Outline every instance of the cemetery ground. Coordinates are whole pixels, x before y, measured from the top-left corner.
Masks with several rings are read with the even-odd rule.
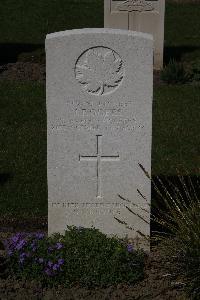
[[[47,1],[40,1],[37,5],[32,1],[27,1],[27,6],[23,6],[24,10],[20,9],[25,1],[21,1],[10,1],[10,5],[0,4],[0,10],[4,12],[1,16],[0,23],[1,38],[0,43],[0,105],[1,109],[0,124],[0,228],[0,240],[17,232],[22,231],[34,232],[38,231],[47,232],[47,196],[46,167],[46,113],[45,90],[45,57],[43,44],[46,33],[75,28],[90,27],[103,27],[103,1],[74,1],[68,2],[59,0],[59,4],[54,1],[47,5]],[[199,184],[196,184],[200,168],[199,142],[200,138],[199,123],[200,97],[200,83],[196,80],[185,83],[168,84],[160,79],[160,72],[154,75],[153,132],[152,167],[152,175],[176,182],[178,172],[192,180],[195,186],[196,192],[199,196]],[[180,276],[173,276],[173,270],[174,262],[156,249],[145,261],[145,279],[132,286],[124,284],[91,290],[82,288],[78,285],[70,289],[65,289],[61,286],[56,289],[43,287],[36,282],[19,280],[13,277],[0,280],[0,298],[5,299],[67,299],[188,299],[183,290],[185,277]],[[165,61],[166,65],[172,58],[179,62],[183,62],[187,70],[196,66],[196,76],[200,74],[200,3],[175,4],[169,1],[166,8],[165,39]],[[153,192],[152,201],[156,198],[156,192]],[[38,10],[34,15],[33,10]],[[67,12],[67,19],[64,11]]]

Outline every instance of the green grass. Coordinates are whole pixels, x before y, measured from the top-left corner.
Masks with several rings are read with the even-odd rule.
[[[38,1],[30,0],[0,0],[0,49],[3,56],[12,57],[12,52],[15,46],[16,57],[22,52],[32,52],[26,56],[27,61],[29,56],[31,61],[33,55],[35,61],[41,61],[41,51],[35,50],[32,45],[40,47],[44,55],[44,42],[47,33],[55,32],[74,28],[103,27],[103,0],[42,0]],[[166,3],[165,30],[165,62],[168,62],[170,58],[181,59],[187,53],[191,54],[195,51],[200,57],[200,41],[199,37],[200,27],[200,3],[188,3],[184,4],[170,3]],[[26,46],[29,46],[29,50],[28,51]],[[1,50],[1,43],[3,46]],[[8,48],[9,46],[13,48]]]
[[[185,3],[185,4],[170,3],[166,4],[165,28],[165,46],[170,47],[200,47],[200,41],[199,37],[200,27],[200,3],[196,4]]]
[[[93,27],[103,27],[103,0],[41,0],[37,1],[31,0],[0,0],[0,43],[44,44],[45,37],[47,33],[76,28]]]
[[[165,29],[164,48],[165,46],[164,55],[164,64],[168,63],[170,59],[180,60],[189,62],[194,61],[194,57],[200,57],[200,41],[199,37],[200,27],[200,3],[178,3],[166,3],[165,25]]]
[[[153,137],[152,158],[153,174],[156,175],[162,174],[167,175],[172,175],[177,173],[176,169],[180,170],[182,174],[187,171],[191,174],[199,174],[200,159],[198,142],[200,141],[199,121],[200,101],[200,86],[184,85],[178,85],[172,86],[163,86],[155,90],[153,110]]]
[[[43,215],[47,215],[47,189],[46,166],[46,127],[45,90],[44,85],[30,82],[23,83],[13,82],[0,82],[0,105],[1,109],[0,124],[0,139],[1,143],[0,154],[0,214],[11,213],[21,215],[32,214]],[[167,175],[176,174],[176,169],[182,170],[186,169],[190,174],[197,174],[199,169],[200,161],[198,142],[200,140],[199,123],[200,99],[200,87],[196,86],[182,86],[163,86],[156,90],[154,94],[153,119],[153,140],[152,163],[152,170],[154,175],[164,174]]]
[[[31,52],[25,55],[25,60],[31,60],[38,61],[44,61],[44,42],[47,33],[55,32],[74,28],[99,27],[103,27],[103,0],[42,0],[38,1],[30,0],[0,0],[0,50],[4,61],[8,60],[13,57],[14,62],[17,58],[24,61],[24,52]],[[179,60],[194,60],[194,57],[200,56],[200,41],[199,37],[200,27],[200,3],[178,3],[166,3],[165,26],[165,64],[169,61],[170,57]],[[33,46],[42,48],[36,50]]]
[[[45,99],[44,86],[39,84],[27,83],[0,82],[0,105],[1,109],[0,122],[0,139],[1,143],[0,152],[0,214],[7,213],[19,213],[23,215],[27,212],[34,215],[35,213],[44,215],[47,211],[47,206],[46,202],[47,198],[46,169],[46,126]]]
[[[42,0],[38,1],[30,0],[0,0],[0,43],[20,43],[43,44],[47,33],[76,28],[89,27],[103,27],[103,0]],[[165,32],[165,45],[168,47],[174,46],[178,47],[186,46],[193,47],[195,46],[200,47],[199,31],[200,31],[200,4],[176,4],[170,3],[166,5]]]

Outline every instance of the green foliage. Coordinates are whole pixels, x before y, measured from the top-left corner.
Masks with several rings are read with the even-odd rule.
[[[184,66],[181,62],[177,62],[174,60],[170,60],[169,64],[161,71],[161,79],[169,84],[183,84],[189,82],[191,79],[191,75],[186,71]]]
[[[198,82],[200,81],[200,58],[198,58],[198,60],[192,63],[191,66],[191,72],[193,80],[193,81]]]
[[[200,102],[200,87],[197,85],[164,85],[154,90],[153,113],[152,160],[152,174],[156,176],[161,175],[177,175],[177,169],[184,175],[186,169],[191,174],[199,174],[199,147],[197,141],[200,140],[199,120]]]
[[[168,233],[158,232],[155,234],[154,239],[161,242],[160,247],[168,258],[176,258],[176,266],[178,274],[182,273],[186,279],[186,290],[193,299],[200,299],[200,231],[200,200],[197,195],[193,184],[191,180],[187,184],[182,176],[178,176],[181,184],[181,188],[178,187],[171,182],[168,183],[168,189],[158,177],[159,186],[153,182],[156,189],[163,201],[167,210],[159,209],[155,216],[152,219],[162,226]]]
[[[0,0],[0,10],[1,14],[0,19],[0,43],[5,43],[38,44],[44,44],[46,34],[59,31],[78,28],[92,28],[103,27],[103,1],[97,0],[42,0],[38,1],[30,0]]]
[[[181,3],[169,3],[169,1],[166,1],[165,27],[165,47],[174,47],[174,51],[178,48],[180,52],[186,47],[190,48],[195,47],[199,47],[200,45],[199,33],[200,29],[200,3],[184,3],[184,1]]]
[[[200,50],[198,49],[196,50],[191,52],[183,55],[182,60],[186,67],[188,71],[191,75],[193,82],[199,82],[200,80]]]
[[[159,196],[162,201],[159,205],[154,204],[151,208],[151,217],[154,222],[161,226],[161,230],[152,231],[151,241],[156,242],[156,246],[152,244],[153,248],[159,249],[162,254],[166,257],[173,267],[173,272],[177,272],[177,276],[182,274],[185,280],[185,290],[188,295],[192,297],[192,299],[196,300],[200,299],[200,220],[200,199],[198,196],[197,191],[189,175],[187,182],[184,177],[179,175],[179,186],[170,181],[168,181],[166,185],[158,176],[156,181],[152,179],[148,173],[140,163],[139,165],[146,176],[152,183]]]
[[[136,251],[129,245],[126,246],[123,242],[115,237],[108,237],[95,228],[69,227],[64,236],[56,234],[48,238],[38,234],[34,236],[25,236],[21,234],[16,235],[9,240],[7,244],[7,249],[10,256],[12,270],[18,276],[41,281],[43,284],[52,285],[64,284],[68,287],[78,283],[79,285],[88,287],[101,286],[107,286],[112,284],[116,284],[124,282],[132,284],[143,278],[144,272],[144,261],[145,255],[143,251]]]
[[[46,160],[46,116],[45,93],[44,85],[34,82],[0,81],[0,107],[1,111],[0,118],[0,140],[1,144],[0,155],[0,186],[1,190],[0,197],[0,214],[2,218],[6,215],[21,216],[32,215],[43,216],[47,214],[47,195]]]
[[[36,50],[31,52],[24,52],[18,55],[18,61],[27,62],[31,62],[36,63],[45,64],[45,58],[46,60],[45,54],[45,50],[44,48],[40,48]]]

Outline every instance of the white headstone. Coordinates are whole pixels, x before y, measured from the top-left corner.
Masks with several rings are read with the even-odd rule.
[[[164,37],[164,29],[165,7],[165,0],[153,0],[149,1],[143,0],[124,0],[119,1],[113,0],[104,0],[104,28],[115,28],[132,30],[152,34],[154,38],[154,69],[161,69],[163,66],[163,59]]]
[[[123,30],[101,29],[83,29],[81,30],[71,30],[47,35],[46,43],[47,65],[47,110],[48,132],[47,166],[48,170],[48,194],[49,234],[56,232],[65,232],[67,225],[89,227],[94,226],[104,233],[121,237],[127,235],[131,238],[138,238],[142,234],[149,235],[150,227],[148,223],[150,218],[149,209],[151,193],[151,183],[139,166],[140,163],[146,170],[151,171],[152,106],[153,40],[151,35]],[[117,219],[125,222],[135,230],[127,229],[123,224],[119,223]],[[126,206],[134,211],[133,215]],[[124,201],[122,197],[132,202]],[[145,195],[146,201],[140,194]],[[140,214],[142,218],[136,215]]]

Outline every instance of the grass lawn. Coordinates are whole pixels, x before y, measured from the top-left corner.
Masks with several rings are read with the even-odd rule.
[[[0,155],[0,205],[1,209],[0,214],[11,213],[18,213],[22,215],[30,214],[45,215],[47,212],[47,189],[46,166],[46,128],[45,89],[44,85],[30,82],[25,83],[11,82],[0,82],[0,104],[1,108],[0,127],[1,128],[0,135],[1,144]],[[176,168],[183,172],[186,170],[193,174],[197,174],[199,170],[200,160],[198,142],[200,139],[199,122],[200,100],[200,87],[184,85],[186,86],[164,86],[154,91],[153,124],[153,135],[152,170],[154,175],[162,174],[169,175],[176,174]]]
[[[5,212],[12,213],[20,212],[23,216],[27,212],[38,215],[47,213],[47,205],[46,201],[47,197],[46,168],[46,122],[45,93],[44,86],[38,84],[28,83],[0,82],[0,105],[1,109],[0,122],[0,139],[1,143],[0,154],[0,214],[4,214]]]
[[[200,157],[199,152],[200,130],[199,116],[200,118],[200,86],[184,85],[172,85],[170,86],[164,86],[160,87],[154,91],[153,120],[153,131],[152,154],[152,170],[154,175],[161,175],[159,174],[171,175],[176,174],[178,169],[184,175],[187,170],[190,174],[197,175],[200,170]]]
[[[36,56],[40,61],[41,52],[36,48],[41,48],[44,53],[44,43],[46,34],[49,33],[68,29],[94,27],[103,27],[103,0],[42,0],[38,1],[28,0],[0,0],[0,51],[1,55],[0,60],[4,61],[9,60],[9,62],[17,60],[18,56],[21,52],[29,52],[32,57],[34,51]],[[194,52],[196,50],[195,56],[200,54],[200,41],[199,37],[200,27],[200,4],[190,3],[181,4],[173,3],[166,3],[165,30],[165,60],[167,63],[172,56],[180,60],[185,54]]]
[[[31,0],[0,0],[0,43],[6,43],[37,44],[44,44],[46,34],[49,33],[68,29],[88,27],[103,27],[103,0],[41,0],[37,1]]]
[[[165,28],[165,40],[164,44],[165,48],[164,55],[164,60],[166,64],[172,57],[177,60],[188,61],[193,61],[197,56],[200,57],[200,40],[199,36],[200,28],[200,3],[187,3],[183,4],[177,3],[166,3]]]

